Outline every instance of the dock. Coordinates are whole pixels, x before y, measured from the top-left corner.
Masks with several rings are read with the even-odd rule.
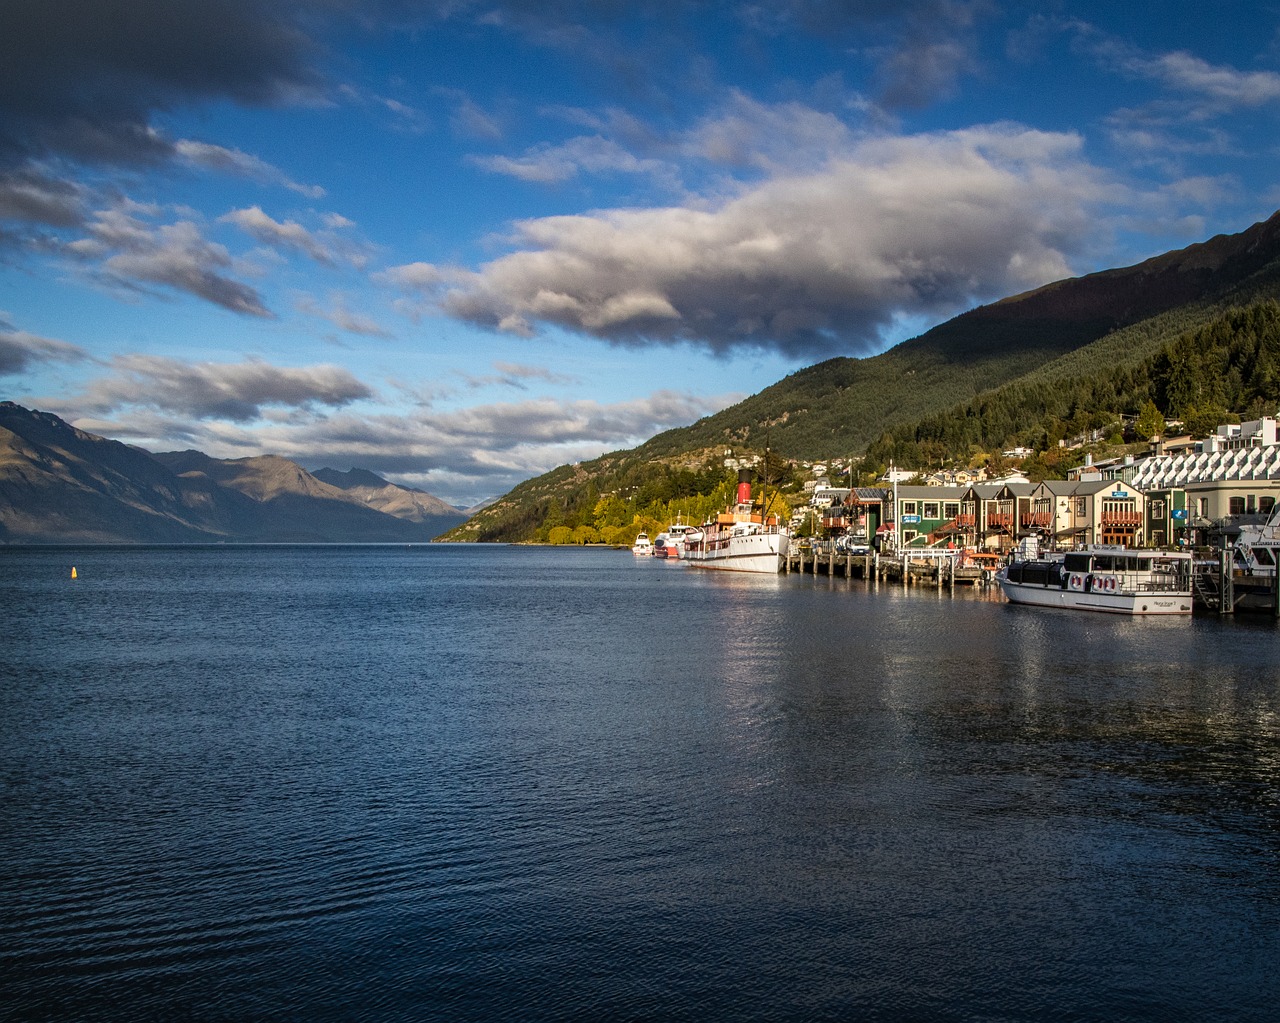
[[[1217,557],[1197,560],[1193,575],[1193,595],[1197,606],[1221,616],[1232,615],[1238,611],[1269,613],[1280,618],[1280,589],[1275,575],[1251,575],[1234,568],[1229,548],[1217,551]]]
[[[949,549],[922,548],[889,555],[874,551],[863,553],[840,552],[830,541],[813,541],[807,544],[795,543],[790,545],[784,563],[784,573],[796,572],[908,586],[930,586],[940,589],[953,589],[958,585],[986,587],[994,583],[994,572],[992,568],[964,561],[959,550]]]

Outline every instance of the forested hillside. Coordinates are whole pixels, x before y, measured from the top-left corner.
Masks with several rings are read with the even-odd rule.
[[[1050,368],[944,412],[887,433],[867,448],[866,462],[873,470],[892,461],[908,467],[930,467],[965,458],[974,452],[1026,447],[1036,450],[1042,464],[1033,468],[1045,473],[1044,459],[1055,451],[1059,440],[1117,423],[1124,416],[1136,422],[1143,413],[1181,421],[1194,436],[1203,436],[1233,416],[1250,418],[1275,414],[1280,400],[1280,303],[1270,300],[1226,312],[1206,324],[1183,333],[1149,357],[1126,364],[1109,363],[1104,357],[1072,359],[1071,364],[1085,371],[1070,377]]]
[[[875,357],[830,359],[791,375],[742,402],[689,426],[661,434],[636,450],[652,458],[734,442],[764,448],[766,432],[772,449],[790,458],[820,459],[860,454],[886,432],[955,406],[1024,377],[1051,379],[1089,375],[1097,367],[1132,363],[1155,353],[1173,338],[1209,322],[1229,309],[1280,296],[1280,218],[1279,214],[1236,235],[1222,236],[1127,267],[1060,282],[969,311]]]

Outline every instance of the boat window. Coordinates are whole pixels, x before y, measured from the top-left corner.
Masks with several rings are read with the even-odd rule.
[[[1253,554],[1258,564],[1265,567],[1273,567],[1276,563],[1273,553],[1269,548],[1263,547],[1253,547]]]
[[[1086,573],[1090,570],[1090,558],[1089,554],[1067,553],[1064,559],[1064,567],[1067,572]]]
[[[1099,555],[1094,557],[1094,563],[1093,567],[1095,571],[1109,571],[1113,570],[1113,558],[1109,555]]]

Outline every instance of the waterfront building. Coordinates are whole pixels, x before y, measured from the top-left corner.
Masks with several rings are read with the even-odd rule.
[[[1019,530],[1019,519],[1029,511],[1029,499],[1034,487],[1022,478],[1011,482],[980,483],[967,488],[961,501],[960,525],[965,535],[965,546],[977,549],[1003,552],[1012,548],[1022,534]]]
[[[1132,482],[1152,494],[1167,494],[1170,512],[1182,508],[1185,513],[1181,522],[1172,519],[1168,534],[1172,542],[1179,540],[1201,544],[1235,535],[1241,525],[1264,522],[1280,495],[1280,432],[1276,418],[1264,417],[1258,420],[1219,426],[1213,435],[1195,444],[1194,449],[1175,454],[1157,454],[1140,462]]]
[[[1123,480],[1046,480],[1034,486],[1027,503],[1027,513],[1020,517],[1020,535],[1035,535],[1050,545],[1070,545],[1086,543],[1102,543],[1135,547],[1143,545],[1145,500],[1142,491]]]
[[[1144,530],[1148,546],[1159,548],[1164,547],[1185,546],[1191,543],[1193,530],[1186,491],[1180,488],[1148,489],[1144,495]]]
[[[825,534],[831,536],[847,535],[859,542],[870,545],[882,525],[892,517],[887,513],[892,501],[892,491],[882,488],[857,487],[843,489],[843,495],[839,501],[828,502],[822,514],[821,524]]]
[[[893,518],[899,525],[901,542],[904,547],[923,547],[941,545],[950,542],[962,546],[963,535],[958,522],[962,503],[968,488],[939,486],[901,485],[896,488],[897,502]]]

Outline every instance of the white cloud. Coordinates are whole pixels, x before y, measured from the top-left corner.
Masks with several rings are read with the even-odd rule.
[[[642,175],[673,182],[677,179],[674,166],[664,161],[638,158],[615,142],[599,136],[582,136],[556,146],[538,146],[517,158],[501,156],[471,156],[469,162],[493,173],[503,174],[534,183],[559,184],[583,173],[599,175],[620,173]]]
[[[89,383],[83,395],[54,402],[50,408],[74,409],[78,415],[106,416],[123,410],[148,409],[188,418],[249,422],[262,418],[270,408],[309,411],[322,407],[338,408],[374,396],[374,392],[345,369],[336,366],[280,367],[252,359],[239,363],[190,363],[167,357],[135,354],[113,358],[110,373]]]
[[[1228,66],[1215,66],[1185,51],[1178,51],[1153,57],[1133,56],[1124,61],[1124,67],[1131,72],[1156,80],[1167,88],[1203,98],[1225,109],[1240,107],[1254,107],[1280,100],[1280,74],[1268,71],[1244,72]]]
[[[797,102],[765,104],[735,90],[721,109],[703,119],[679,140],[678,145],[683,155],[734,168],[753,168],[775,173],[823,166],[835,154],[848,151],[853,144],[853,133],[838,117]]]
[[[525,221],[515,226],[518,250],[473,270],[417,263],[391,269],[381,279],[413,290],[452,317],[525,335],[549,323],[622,344],[691,342],[721,353],[738,348],[774,348],[793,357],[867,351],[881,343],[881,332],[902,316],[944,317],[977,302],[1036,286],[1070,274],[1069,260],[1098,229],[1093,215],[1110,194],[1103,174],[1082,158],[1080,137],[999,124],[946,133],[855,141],[814,173],[779,174],[717,206],[617,210]]]
[[[322,306],[311,296],[302,296],[296,304],[296,308],[305,314],[323,319],[347,333],[370,337],[390,337],[390,333],[373,318],[350,309],[345,296],[335,294],[330,297],[328,308]]]
[[[0,174],[0,221],[8,220],[35,223],[56,227],[74,227],[82,225],[87,212],[85,189],[78,184],[55,177],[38,167],[29,165],[21,170]]]
[[[347,101],[364,106],[371,106],[391,113],[393,117],[391,129],[404,134],[414,135],[426,132],[431,126],[428,118],[419,110],[408,104],[396,99],[380,95],[369,90],[346,83],[337,88],[337,94]]]
[[[581,383],[581,378],[567,374],[555,372],[547,368],[495,360],[493,364],[494,373],[481,375],[462,374],[471,390],[495,385],[526,391],[532,381],[558,385]]]
[[[135,214],[141,207],[126,205],[96,212],[86,226],[89,234],[64,245],[67,255],[90,260],[101,260],[101,274],[108,280],[125,287],[133,288],[146,283],[158,284],[191,294],[238,313],[264,317],[272,315],[255,289],[231,276],[235,264],[226,248],[204,238],[198,225],[188,219],[158,226],[147,223]]]
[[[239,150],[191,140],[178,140],[173,147],[178,157],[192,165],[215,171],[244,177],[263,183],[279,185],[309,198],[318,199],[325,195],[325,189],[317,185],[309,185],[296,182],[279,169],[258,157]]]
[[[319,263],[330,266],[336,265],[340,257],[331,237],[311,232],[295,221],[276,221],[256,206],[231,211],[220,218],[223,222],[232,223],[251,237],[268,246],[302,253]]]
[[[1078,19],[1033,18],[1033,35],[1056,29],[1071,34],[1075,47],[1092,55],[1105,67],[1132,78],[1154,82],[1168,94],[1145,107],[1117,113],[1114,117],[1128,121],[1157,120],[1165,123],[1206,121],[1243,109],[1256,108],[1280,101],[1280,74],[1272,71],[1243,71],[1227,65],[1215,65],[1185,50],[1157,53],[1145,51]]]
[[[89,360],[90,356],[83,348],[61,341],[43,337],[15,329],[6,320],[0,319],[0,376],[16,375],[42,363],[74,363]]]

